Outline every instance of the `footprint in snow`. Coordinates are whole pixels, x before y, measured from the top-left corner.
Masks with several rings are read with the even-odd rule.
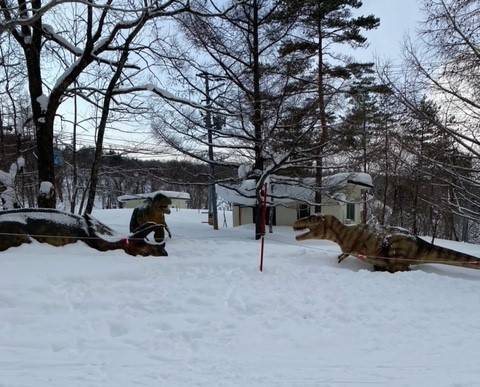
[[[124,325],[118,322],[110,322],[109,324],[109,328],[111,337],[117,337],[126,335],[128,332],[128,328]]]
[[[187,299],[187,303],[191,305],[195,305],[204,306],[210,305],[210,303],[205,301],[205,300],[198,297],[190,297]]]

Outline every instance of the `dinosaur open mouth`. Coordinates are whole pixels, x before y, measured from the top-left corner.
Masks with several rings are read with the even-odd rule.
[[[295,235],[296,240],[300,240],[302,239],[310,233],[310,229],[306,227],[300,226],[294,226],[293,228],[295,232],[296,236]]]

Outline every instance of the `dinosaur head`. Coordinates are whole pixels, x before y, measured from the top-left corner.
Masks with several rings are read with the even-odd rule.
[[[296,235],[296,240],[321,239],[325,239],[326,234],[327,226],[332,223],[334,217],[330,215],[310,215],[312,216],[305,217],[298,220],[293,224],[293,229],[296,231],[306,231]]]
[[[164,195],[160,193],[157,193],[151,200],[151,205],[155,211],[160,211],[164,213],[165,214],[170,214],[169,204],[170,206],[171,204],[171,199]]]

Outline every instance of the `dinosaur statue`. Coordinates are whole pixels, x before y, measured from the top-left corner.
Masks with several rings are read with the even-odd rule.
[[[151,256],[167,256],[164,243],[160,244],[146,239],[147,235],[158,230],[160,226],[153,223],[146,223],[126,238],[116,237],[116,233],[109,227],[87,214],[80,216],[52,209],[19,209],[15,210],[0,211],[0,251],[26,243],[30,243],[32,239],[55,246],[62,246],[80,241],[97,250],[104,251],[120,249],[131,255]]]
[[[338,258],[339,263],[349,256],[355,256],[373,265],[374,270],[393,272],[409,270],[410,265],[429,263],[445,264],[476,269],[480,269],[480,259],[463,253],[434,245],[400,228],[392,227],[381,230],[376,230],[366,225],[345,225],[332,215],[314,215],[297,220],[292,227],[296,231],[307,231],[295,237],[300,241],[311,239],[325,239],[335,242],[340,246],[342,253]]]
[[[165,214],[170,214],[169,204],[171,204],[171,200],[166,196],[160,193],[156,193],[152,198],[147,198],[145,203],[135,208],[132,214],[130,222],[130,232],[135,232],[139,227],[148,222],[152,222],[162,226],[156,230],[154,237],[156,241],[160,242],[164,240],[166,230],[171,239],[171,233],[165,221]]]

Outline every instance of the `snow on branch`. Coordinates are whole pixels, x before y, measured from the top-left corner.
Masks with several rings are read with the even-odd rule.
[[[145,84],[145,85],[129,87],[121,88],[117,88],[112,91],[114,95],[126,94],[141,91],[149,91],[155,94],[168,101],[181,103],[199,109],[206,110],[206,107],[193,101],[179,97],[178,97],[166,90],[158,87],[152,84]]]
[[[83,54],[83,50],[73,44],[59,34],[55,32],[54,28],[50,25],[46,24],[42,24],[42,27],[45,33],[49,38],[65,48],[75,55],[80,56]]]
[[[1,206],[4,209],[9,209],[14,208],[17,201],[16,197],[15,184],[15,178],[18,172],[24,168],[25,164],[25,160],[23,157],[19,157],[16,162],[12,163],[10,167],[9,172],[5,172],[0,170],[0,182],[6,189],[0,194]]]

